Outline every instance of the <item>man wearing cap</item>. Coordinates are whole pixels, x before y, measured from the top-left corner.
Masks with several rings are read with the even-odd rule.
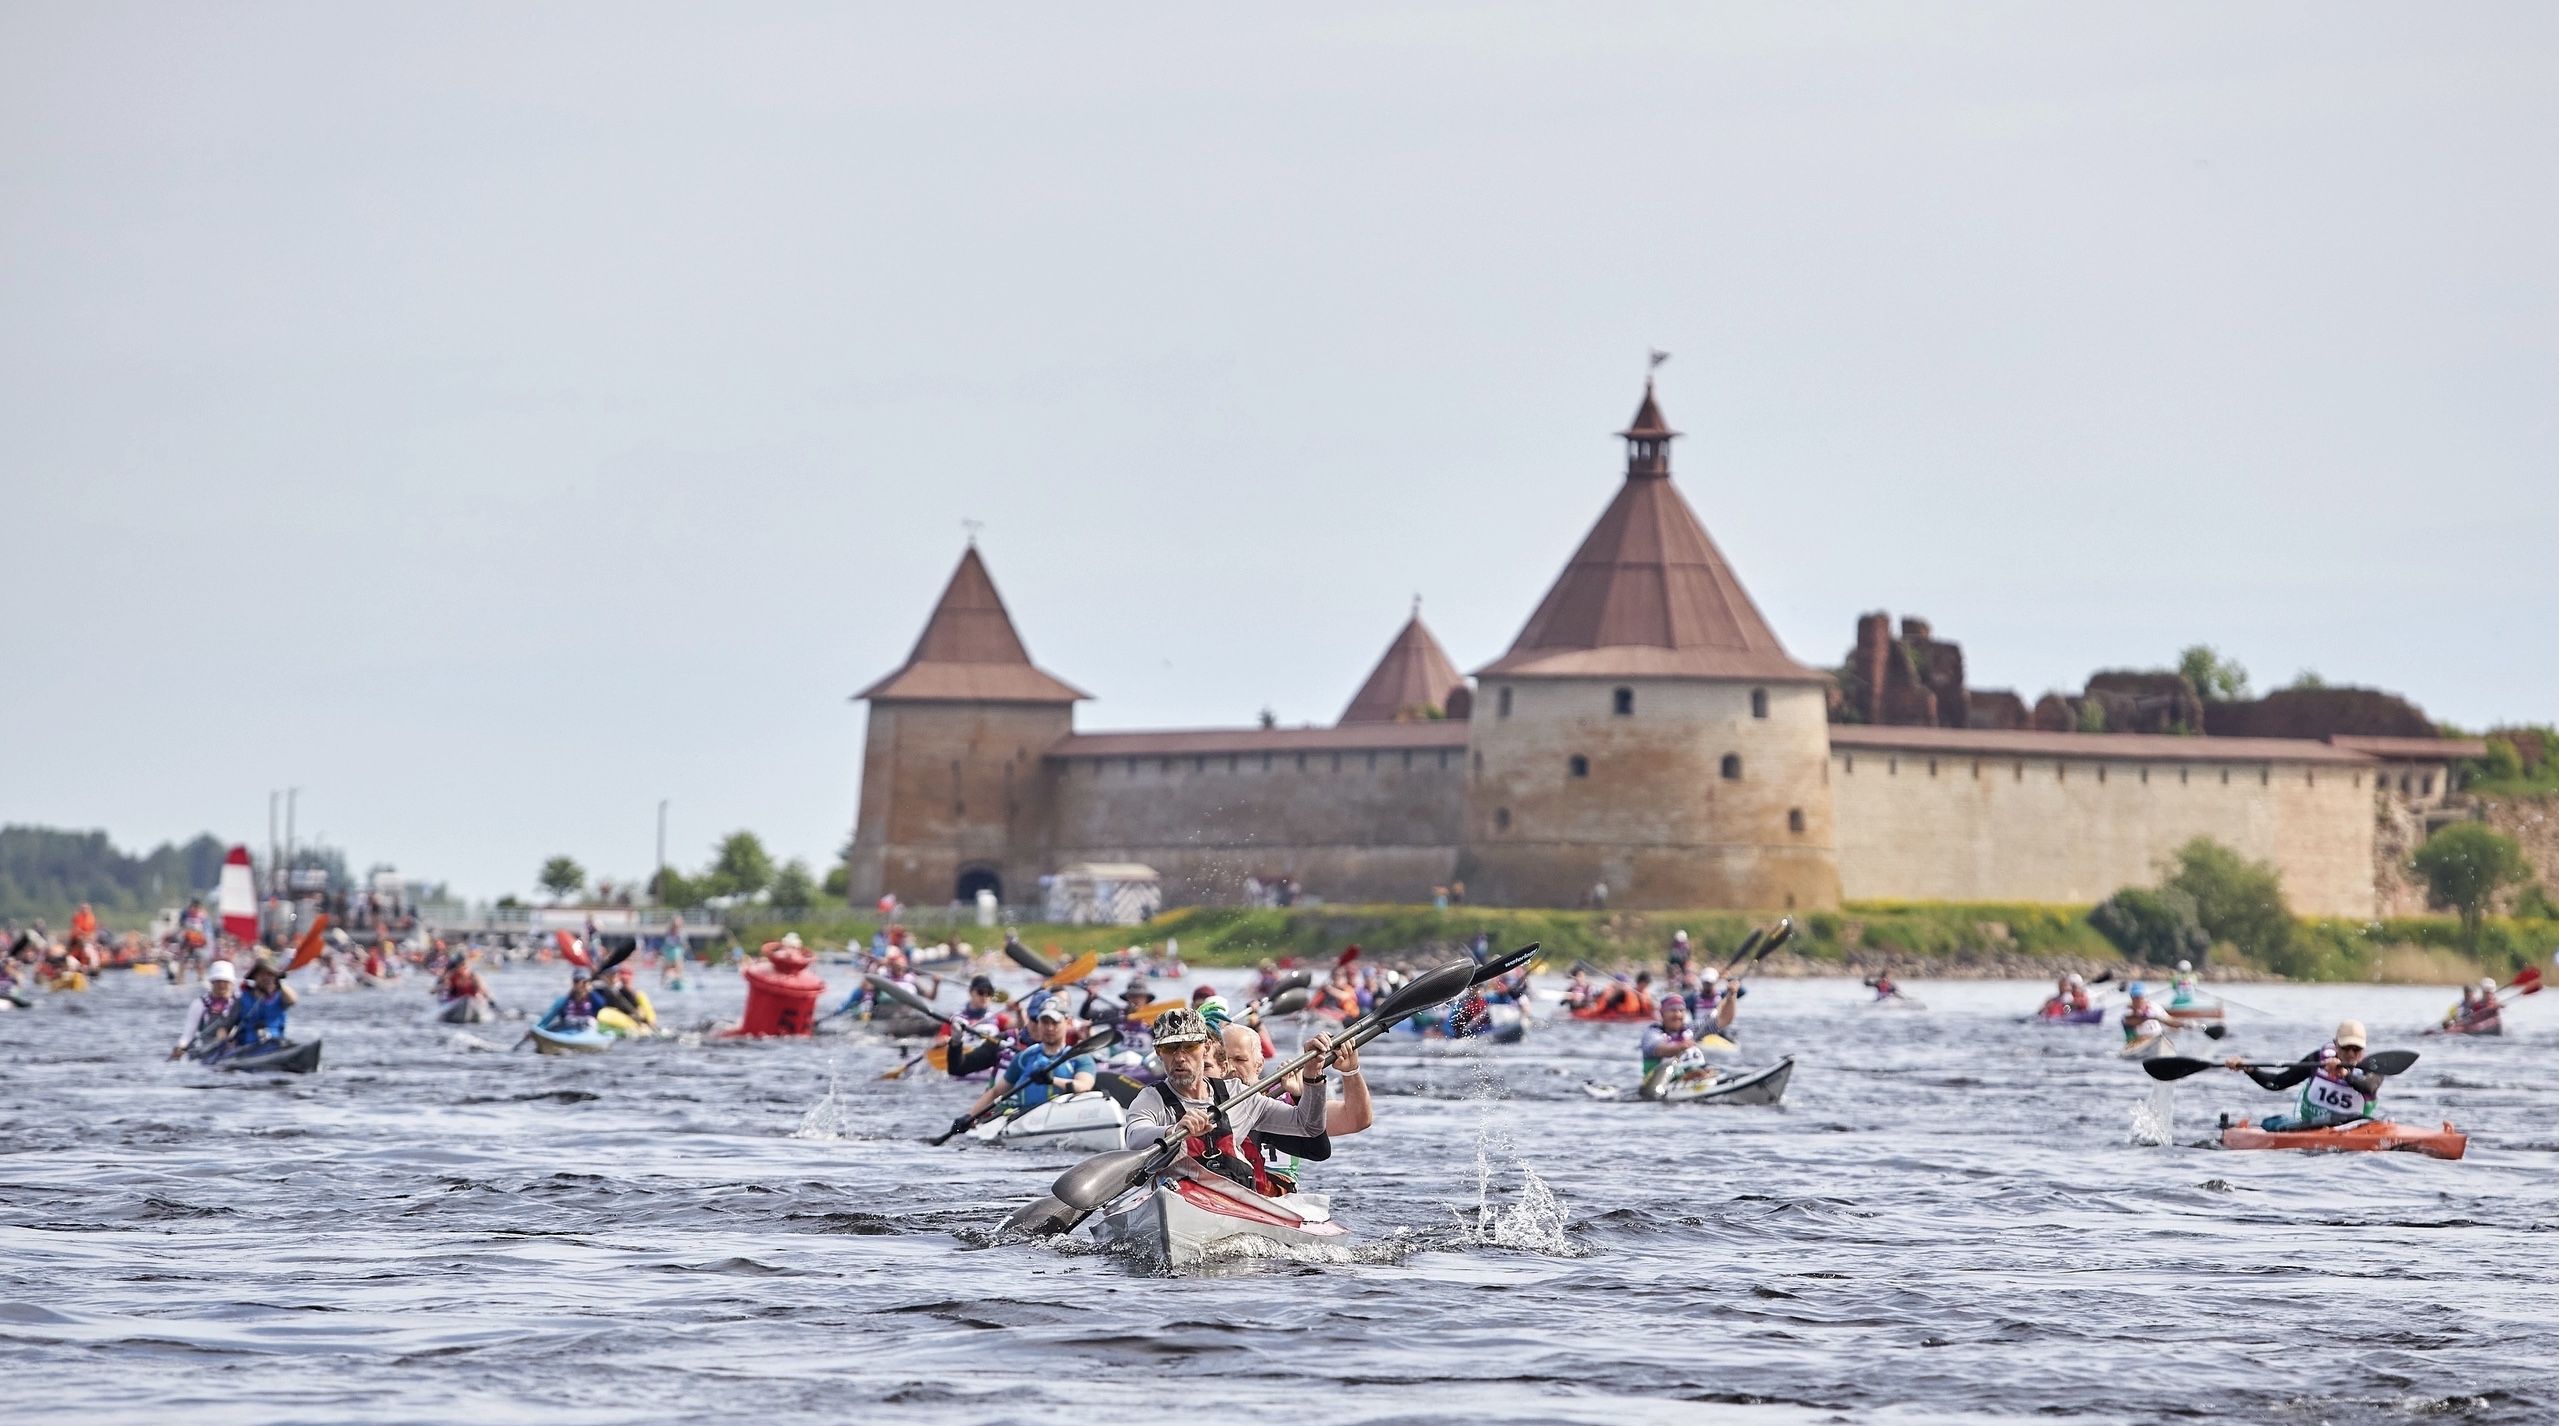
[[[1131,1149],[1150,1147],[1169,1135],[1185,1140],[1187,1154],[1208,1169],[1268,1197],[1282,1191],[1250,1143],[1259,1134],[1314,1139],[1326,1134],[1328,1083],[1319,1069],[1329,1055],[1320,1057],[1295,1105],[1262,1095],[1246,1096],[1244,1082],[1213,1077],[1208,1070],[1211,1032],[1205,1017],[1189,1008],[1175,1008],[1158,1017],[1154,1026],[1155,1051],[1165,1070],[1166,1080],[1138,1094],[1128,1108],[1126,1142]],[[1331,1036],[1320,1035],[1308,1041],[1310,1049],[1329,1050]],[[1345,1076],[1357,1076],[1356,1058],[1349,1056]]]
[[[233,962],[217,959],[206,968],[205,989],[200,997],[191,1002],[181,1033],[169,1056],[172,1061],[183,1057],[195,1047],[198,1036],[219,1025],[228,1017],[236,1005],[237,973]]]
[[[1037,1042],[1016,1054],[967,1111],[953,1122],[954,1133],[964,1130],[1000,1099],[1018,1089],[1017,1107],[1024,1112],[1045,1102],[1053,1095],[1087,1092],[1094,1087],[1097,1067],[1092,1055],[1067,1055],[1071,1025],[1064,1005],[1054,996],[1037,1010],[1033,1024]]]
[[[2294,1116],[2272,1115],[2260,1120],[2260,1127],[2272,1131],[2318,1129],[2371,1118],[2384,1076],[2358,1069],[2367,1051],[2367,1036],[2361,1021],[2343,1020],[2331,1042],[2282,1070],[2270,1071],[2250,1067],[2243,1058],[2233,1056],[2226,1064],[2245,1073],[2264,1090],[2284,1090],[2300,1084],[2302,1090]]]
[[[996,996],[996,986],[989,975],[973,975],[965,1005],[954,1015],[954,1026],[946,1032],[946,1070],[953,1079],[967,1077],[995,1068],[1010,1048],[1007,1032],[1010,1028]]]

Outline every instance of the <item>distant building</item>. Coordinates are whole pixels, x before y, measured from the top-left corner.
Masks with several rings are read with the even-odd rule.
[[[2473,745],[2382,737],[2179,737],[2206,714],[2150,675],[2100,675],[2077,700],[2048,695],[2031,713],[2013,692],[1966,688],[1960,650],[1915,619],[1862,618],[1849,666],[1835,678],[1789,656],[1671,479],[1669,429],[1649,384],[1626,441],[1624,483],[1506,652],[1466,681],[1415,611],[1332,728],[1076,732],[1072,706],[1089,695],[1033,665],[977,549],[967,549],[906,664],[857,695],[870,706],[850,875],[852,901],[970,902],[983,890],[1020,905],[1066,869],[1129,865],[1154,869],[1166,904],[1242,903],[1254,888],[1288,883],[1329,901],[1422,902],[1443,886],[1490,905],[1812,910],[1855,899],[2089,902],[2155,877],[2160,859],[2202,834],[2275,865],[2304,912],[2374,914],[2376,797],[2432,800]],[[2110,716],[2153,731],[2076,732]],[[2389,720],[2352,733],[2403,733]]]

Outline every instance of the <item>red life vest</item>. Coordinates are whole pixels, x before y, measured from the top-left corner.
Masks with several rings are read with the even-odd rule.
[[[1207,1136],[1189,1136],[1184,1142],[1185,1153],[1218,1174],[1265,1197],[1277,1197],[1283,1190],[1275,1186],[1264,1163],[1260,1146],[1248,1137],[1240,1146],[1223,1111],[1228,1101],[1222,1080],[1210,1080],[1213,1119]],[[1154,1086],[1168,1108],[1177,1118],[1187,1111],[1167,1085]]]

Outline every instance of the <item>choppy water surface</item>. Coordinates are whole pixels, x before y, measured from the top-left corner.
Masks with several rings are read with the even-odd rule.
[[[1632,1028],[1544,1023],[1518,1048],[1384,1046],[1370,1055],[1382,1119],[1315,1176],[1364,1245],[1341,1263],[1256,1262],[1165,1280],[1079,1246],[984,1246],[983,1231],[1072,1159],[920,1144],[970,1093],[935,1077],[879,1083],[893,1050],[860,1035],[768,1044],[633,1043],[594,1059],[508,1053],[518,1028],[432,1026],[423,989],[306,993],[295,1033],[326,1037],[327,1068],[311,1079],[248,1079],[160,1061],[187,993],[125,973],[0,1020],[13,1065],[0,1106],[0,1352],[12,1417],[104,1421],[1042,1420],[1168,1415],[1239,1419],[1912,1422],[1979,1419],[2538,1422],[2559,1418],[2559,1202],[2550,1175],[2559,1141],[2559,1005],[2521,1004],[2505,1041],[2418,1040],[2447,992],[2359,987],[2248,987],[2225,1048],[2290,1059],[2348,1013],[2425,1057],[2384,1102],[2400,1119],[2455,1119],[2475,1135],[2469,1160],[2225,1152],[2204,1146],[2217,1110],[2260,1112],[2278,1100],[2219,1072],[2178,1088],[2167,1147],[2135,1142],[2151,1083],[2114,1056],[2115,1030],[2020,1024],[2040,985],[1918,982],[1926,1011],[1871,1010],[1853,982],[1767,982],[1746,1002],[1744,1060],[1801,1059],[1783,1109],[1593,1104],[1586,1080],[1632,1081]],[[734,1015],[741,983],[721,975],[660,1003],[675,1024]],[[546,1001],[556,977],[516,971],[497,980],[511,1004]]]

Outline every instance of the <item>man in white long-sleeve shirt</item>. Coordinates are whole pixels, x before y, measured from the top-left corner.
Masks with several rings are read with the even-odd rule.
[[[1167,1079],[1138,1094],[1127,1110],[1126,1142],[1131,1149],[1153,1146],[1169,1133],[1188,1141],[1188,1155],[1210,1170],[1269,1197],[1282,1190],[1270,1181],[1259,1154],[1247,1142],[1257,1134],[1313,1139],[1325,1133],[1328,1084],[1319,1068],[1307,1077],[1305,1091],[1294,1106],[1263,1095],[1244,1095],[1245,1083],[1208,1076],[1209,1030],[1205,1020],[1197,1011],[1181,1008],[1164,1012],[1154,1023],[1153,1041]],[[1318,1037],[1309,1047],[1327,1049],[1330,1037]]]
[[[235,966],[230,961],[217,959],[206,968],[204,994],[191,1002],[179,1037],[168,1058],[175,1060],[185,1055],[205,1028],[221,1020],[236,1002],[237,974]]]

